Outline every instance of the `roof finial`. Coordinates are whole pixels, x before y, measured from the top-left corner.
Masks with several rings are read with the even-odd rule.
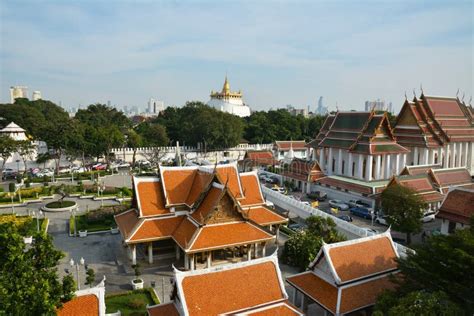
[[[464,102],[465,92],[463,92],[463,95],[461,100],[463,101],[461,102]]]
[[[458,98],[460,90],[458,87],[456,94],[456,96],[459,100],[459,96]]]
[[[472,95],[471,94],[469,101],[469,106],[471,106],[472,99]]]
[[[423,90],[422,83],[420,83],[420,88],[422,96],[424,94]]]
[[[416,91],[414,87],[413,92],[414,97],[416,100]]]
[[[405,101],[409,100],[407,98],[407,93],[405,89]]]

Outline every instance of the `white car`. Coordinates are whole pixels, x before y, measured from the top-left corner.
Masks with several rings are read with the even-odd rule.
[[[286,193],[285,192],[285,189],[281,187],[280,187],[275,186],[270,189],[277,192],[278,192],[282,194]]]
[[[43,169],[37,173],[36,174],[35,176],[38,177],[44,177],[42,176],[52,177],[54,173],[53,172],[52,170],[48,169]]]
[[[311,206],[311,204],[307,201],[301,201],[302,204],[309,206]]]
[[[425,213],[422,219],[422,222],[425,223],[430,222],[435,220],[435,217],[436,213],[434,212],[429,212]]]
[[[387,218],[388,217],[384,215],[382,216],[377,216],[375,220],[376,223],[383,225],[388,226]]]
[[[274,208],[275,206],[273,202],[266,200],[265,203],[265,205],[271,208]]]
[[[70,170],[74,173],[81,173],[86,172],[86,169],[83,167],[74,167]]]
[[[329,205],[333,208],[335,208],[342,211],[345,211],[349,209],[349,205],[340,200],[329,200]]]

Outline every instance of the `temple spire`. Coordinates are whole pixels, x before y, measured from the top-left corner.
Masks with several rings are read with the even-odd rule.
[[[225,77],[225,80],[222,91],[223,94],[230,94],[230,85],[228,81],[227,74]]]

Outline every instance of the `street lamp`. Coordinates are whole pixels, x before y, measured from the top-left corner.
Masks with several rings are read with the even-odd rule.
[[[39,217],[43,215],[43,213],[40,209],[38,213],[35,212],[37,211],[33,211],[33,216],[36,217],[37,227],[37,232],[41,231],[40,230],[39,223]]]
[[[78,264],[77,262],[75,263],[72,257],[69,262],[71,269],[74,267],[75,264],[76,268],[77,282],[78,290],[80,290],[80,286],[79,269],[79,265],[84,266],[85,262],[84,258],[82,257],[81,257]]]
[[[71,209],[70,212],[73,217],[74,225],[74,236],[78,235],[77,234],[77,226],[75,214],[75,210],[73,209]]]

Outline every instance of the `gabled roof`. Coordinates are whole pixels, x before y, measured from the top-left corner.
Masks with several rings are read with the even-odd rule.
[[[303,181],[315,182],[317,180],[325,176],[319,165],[318,161],[309,161],[302,159],[295,158],[291,162],[288,168],[288,170],[284,170],[283,173],[284,176]]]
[[[140,242],[164,239],[172,237],[173,234],[180,223],[184,220],[184,216],[171,216],[169,217],[164,217],[144,219],[140,219],[139,223],[135,226],[129,237],[125,242],[132,243],[136,243]]]
[[[222,266],[199,270],[182,272],[175,270],[175,277],[176,295],[175,304],[179,304],[179,310],[182,310],[184,315],[214,315],[243,313],[248,314],[264,310],[277,310],[283,305],[291,306],[286,302],[288,297],[281,276],[276,255],[268,257]],[[291,307],[294,316],[300,314],[295,308]]]
[[[156,216],[170,214],[170,210],[166,208],[163,195],[162,185],[158,178],[150,178],[134,177],[133,182],[135,187],[136,197],[140,214],[140,217]]]
[[[15,123],[14,122],[10,122],[7,126],[0,130],[0,133],[24,133],[25,131],[24,129],[19,126]]]
[[[266,226],[275,224],[279,224],[288,222],[288,219],[263,206],[254,207],[247,209],[243,209],[243,212],[246,218],[250,220],[260,226]]]
[[[227,165],[217,165],[216,168],[217,178],[219,179],[220,183],[227,186],[236,199],[239,199],[243,197],[243,193],[238,170],[236,164],[229,164]]]
[[[422,94],[419,99],[415,98],[411,102],[406,100],[397,118],[394,128],[394,132],[399,143],[406,146],[415,146],[433,148],[443,146],[447,143],[452,142],[470,142],[474,141],[474,121],[468,106],[457,98],[432,96],[427,96]]]
[[[336,315],[352,312],[375,304],[377,298],[384,290],[395,288],[389,276],[398,272],[396,260],[398,255],[389,231],[382,234],[323,246],[315,259],[310,265],[310,270],[287,278],[287,282],[319,304],[325,309]]]
[[[324,258],[329,264],[330,270],[336,284],[340,285],[398,269],[396,259],[398,255],[390,234],[390,229],[385,232],[372,236],[336,243],[323,245],[315,260],[310,264],[310,268],[316,269],[319,262]]]
[[[258,151],[247,151],[244,156],[243,163],[249,163],[253,165],[270,165],[279,164],[278,160],[274,159],[273,154],[271,151],[267,150],[260,150]]]
[[[164,303],[147,307],[147,310],[148,316],[178,316],[180,315],[174,302],[167,302],[169,303]]]
[[[468,190],[460,188],[454,188],[449,191],[444,200],[442,204],[436,217],[464,224],[470,224],[470,219],[474,214],[474,190]]]
[[[390,181],[387,186],[388,187],[396,183],[402,186],[409,188],[413,190],[427,203],[439,202],[443,199],[443,195],[438,191],[433,180],[429,173],[424,173],[426,174],[410,175],[394,176]]]
[[[248,206],[259,205],[263,205],[265,202],[261,190],[257,172],[253,171],[254,172],[241,173],[240,176],[242,186],[244,195],[243,199],[239,200],[240,205],[243,207]]]
[[[410,166],[408,165],[403,168],[399,175],[413,175],[424,174],[428,173],[432,169],[440,169],[442,165],[438,164],[431,164],[429,165],[422,165]]]
[[[214,211],[222,197],[225,191],[224,185],[213,183],[211,187],[208,191],[203,199],[199,204],[197,208],[191,215],[193,219],[202,224],[206,223],[206,219],[209,214]]]
[[[438,187],[442,189],[446,188],[450,186],[457,186],[468,185],[472,184],[472,179],[470,175],[469,170],[465,168],[449,168],[445,169],[430,170],[430,174],[432,178],[435,182]]]
[[[296,141],[275,141],[274,146],[274,148],[280,151],[284,151],[289,150],[292,148],[294,150],[305,150],[306,148],[306,142],[303,140],[298,140]]]
[[[392,132],[388,118],[386,114],[375,114],[375,112],[338,112],[334,115],[328,116],[319,133],[316,137],[313,147],[328,147],[344,149],[354,153],[369,154],[384,154],[407,153],[407,149],[397,144]]]
[[[63,305],[57,312],[57,316],[75,316],[79,315],[84,316],[99,316],[99,300],[96,295],[90,294],[75,297],[71,300],[63,304]]]

